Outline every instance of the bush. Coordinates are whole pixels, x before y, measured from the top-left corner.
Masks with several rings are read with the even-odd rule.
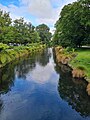
[[[42,45],[39,43],[28,44],[27,46],[22,46],[24,45],[20,46],[14,46],[12,50],[11,47],[8,46],[8,45],[1,43],[0,44],[1,48],[0,57],[0,67],[1,67],[14,60],[23,56],[26,56],[32,53],[37,52],[40,50],[44,50],[42,49],[46,46],[44,45]]]
[[[0,43],[0,52],[3,50],[8,49],[10,47],[6,44]]]

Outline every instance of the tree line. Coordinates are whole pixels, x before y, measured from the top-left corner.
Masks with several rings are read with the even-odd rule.
[[[90,45],[90,0],[78,0],[77,2],[73,2],[72,4],[65,5],[62,10],[60,14],[59,18],[55,25],[56,30],[55,31],[55,35],[54,33],[53,40],[54,44],[59,44],[63,46],[64,47],[70,46],[73,47],[79,47],[83,45]]]
[[[0,9],[0,42],[3,43],[8,44],[10,43],[21,44],[34,43],[39,42],[48,43],[50,41],[51,37],[50,29],[47,25],[43,24],[36,26],[38,27],[33,26],[31,22],[25,22],[24,18],[22,18],[16,19],[12,21],[11,17],[10,19],[10,14],[7,12]]]

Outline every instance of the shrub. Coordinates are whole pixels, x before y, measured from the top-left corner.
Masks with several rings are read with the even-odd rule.
[[[0,52],[3,50],[8,49],[10,47],[6,44],[0,43]]]

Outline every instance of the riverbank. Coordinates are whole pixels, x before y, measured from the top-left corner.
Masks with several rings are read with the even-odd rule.
[[[83,78],[87,80],[89,83],[90,81],[90,49],[83,49],[85,48],[75,50],[74,52],[74,50],[69,48],[67,50],[67,48],[65,49],[61,47],[56,47],[55,49],[57,62],[59,63],[60,61],[62,64],[69,65],[72,69],[72,76],[78,78]]]
[[[4,45],[0,46],[1,49],[2,47],[2,50],[0,52],[0,68],[13,61],[16,59],[18,59],[22,57],[25,57],[29,55],[33,54],[37,52],[41,52],[46,46],[45,44],[37,43],[32,43],[34,44],[29,44],[25,46],[24,45],[18,46],[9,46],[2,44]]]
[[[87,85],[86,90],[89,96],[90,94],[90,49],[83,49],[85,48],[75,50],[75,51],[72,49],[68,48],[68,50],[66,47],[66,49],[59,46],[60,47],[55,47],[56,60],[58,64],[61,63],[70,67],[71,69],[72,76],[73,78],[77,78],[78,81],[82,80],[86,80],[87,81]]]
[[[73,68],[77,68],[79,66],[83,66],[81,67],[85,69],[86,80],[89,82],[90,82],[90,49],[88,48],[80,48],[75,51],[77,53],[77,57],[74,58],[70,63],[70,64],[72,67]]]

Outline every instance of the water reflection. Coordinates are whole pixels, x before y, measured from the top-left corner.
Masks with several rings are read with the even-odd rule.
[[[51,56],[51,55],[48,49],[46,49],[46,50],[40,53],[37,53],[37,55],[35,54],[32,55],[27,58],[21,58],[21,59],[16,61],[12,63],[7,65],[1,69],[0,70],[0,92],[3,93],[7,93],[14,84],[15,77],[19,78],[26,79],[26,75],[32,71],[34,70],[38,63],[39,64],[42,66],[42,67],[47,65]],[[35,70],[41,72],[40,73],[40,75],[42,74],[43,76],[43,71],[41,71],[41,69],[36,70],[38,69]],[[31,74],[33,74],[32,76],[34,77],[35,75],[34,76],[35,72],[34,74],[35,71]],[[37,76],[34,78],[38,77],[39,79],[39,76]],[[47,71],[47,68],[46,69]]]
[[[50,60],[51,54],[50,49],[46,49],[46,50],[42,52],[42,54],[38,57],[38,61],[40,65],[44,67],[45,66],[49,63],[49,58]]]
[[[41,53],[40,53],[36,55],[36,54],[32,56],[30,56],[32,57],[28,59],[23,61],[23,62],[16,66],[16,73],[14,74],[16,74],[18,78],[22,78],[28,80],[29,80],[29,77],[32,77],[32,79],[37,80],[37,79],[42,81],[41,76],[42,78],[44,74],[45,76],[45,70],[47,70],[47,67],[45,67],[49,62],[49,60],[51,56],[51,54],[50,54],[48,49],[46,49],[46,50]],[[27,78],[26,76],[27,74]]]
[[[15,77],[14,72],[14,65],[10,64],[11,65],[8,65],[5,67],[1,69],[0,70],[0,93],[7,93],[10,89],[12,85],[13,87],[13,81]]]
[[[59,64],[55,66],[55,68],[58,74],[60,74],[60,77],[58,85],[58,89],[60,96],[63,100],[67,101],[70,106],[72,106],[72,109],[74,109],[78,112],[79,112],[81,116],[85,117],[90,116],[90,96],[88,96],[86,92],[87,82],[84,80],[80,80],[72,78],[71,73],[71,69],[68,67],[64,65],[60,64]]]
[[[52,120],[56,120],[54,118],[57,116],[53,116],[53,110],[55,114],[58,114],[54,111],[58,108],[56,99],[57,98],[52,95],[56,94],[54,95],[56,96],[57,87],[55,79],[57,78],[57,74],[55,73],[53,65],[53,61],[50,59],[52,58],[51,53],[49,48],[49,50],[45,50],[43,53],[31,56],[27,59],[23,59],[18,61],[15,61],[11,66],[11,64],[6,67],[2,69],[1,77],[1,81],[3,81],[4,80],[6,84],[8,82],[8,84],[7,88],[11,88],[9,89],[7,89],[7,93],[5,93],[6,89],[3,89],[3,94],[1,94],[0,100],[4,102],[2,104],[3,108],[0,108],[1,111],[0,116],[0,120],[31,120],[47,120],[45,119],[50,120],[52,117]],[[2,78],[3,74],[7,75],[9,82],[6,78],[5,80]],[[51,95],[53,100],[51,102]],[[53,104],[54,106],[51,105]],[[5,73],[4,71],[5,69]],[[11,85],[10,83],[11,81]],[[2,87],[2,84],[1,85]],[[5,88],[5,85],[4,86]],[[55,110],[54,108],[55,107]],[[52,109],[49,109],[50,108]]]
[[[84,118],[80,115],[89,116],[90,108],[89,99],[84,89],[85,89],[87,83],[85,82],[79,81],[79,82],[74,79],[71,78],[71,75],[70,70],[66,66],[60,65],[60,68],[54,61],[52,51],[52,49],[48,49],[43,52],[44,53],[34,54],[32,55],[27,58],[23,58],[12,63],[8,65],[0,70],[0,120],[51,120],[89,120],[90,118],[90,117]]]

